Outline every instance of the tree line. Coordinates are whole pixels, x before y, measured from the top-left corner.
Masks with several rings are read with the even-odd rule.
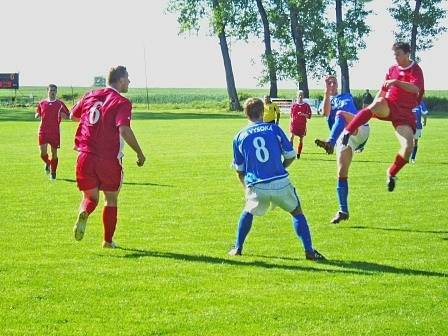
[[[294,80],[304,92],[305,97],[309,97],[308,78],[320,78],[327,74],[333,74],[338,66],[341,74],[341,92],[350,92],[350,68],[358,59],[359,52],[366,47],[365,41],[372,28],[366,24],[367,17],[375,13],[367,7],[372,0],[169,0],[168,11],[177,15],[180,33],[198,33],[202,24],[208,23],[210,34],[218,39],[224,66],[230,110],[241,110],[234,77],[229,49],[229,38],[246,42],[253,38],[263,40],[264,52],[261,57],[264,68],[259,80],[261,85],[270,84],[270,97],[278,97],[278,80]],[[396,22],[397,28],[394,34],[397,40],[410,42],[412,59],[418,60],[418,52],[430,49],[438,36],[448,29],[441,24],[447,12],[443,7],[446,0],[392,0],[388,9],[390,14]]]

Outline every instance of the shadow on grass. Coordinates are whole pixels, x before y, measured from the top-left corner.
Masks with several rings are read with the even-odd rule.
[[[342,226],[339,228],[347,229],[368,230],[390,231],[403,232],[419,233],[440,234],[447,234],[448,232],[448,231],[423,230],[406,229],[396,228],[373,227],[361,226]]]
[[[346,261],[338,260],[327,260],[321,264],[336,266],[345,269],[357,270],[357,271],[370,274],[379,273],[384,273],[406,275],[419,276],[442,277],[448,277],[448,273],[443,273],[430,271],[420,270],[416,270],[405,268],[400,268],[392,266],[374,263],[370,262],[358,261],[344,260]],[[291,261],[296,261],[301,260],[297,258],[285,257],[266,256],[260,255],[252,255],[250,256],[257,257],[286,260]]]
[[[200,263],[226,265],[239,266],[258,267],[268,269],[277,269],[293,271],[318,272],[329,273],[367,275],[371,275],[371,273],[363,271],[327,269],[296,265],[289,265],[269,263],[262,261],[247,261],[247,262],[240,260],[225,258],[215,257],[203,255],[195,255],[170,252],[162,252],[138,249],[126,248],[120,248],[122,251],[131,252],[119,258],[132,259],[137,259],[145,257],[169,259]],[[304,262],[306,259],[296,259]]]
[[[153,186],[164,187],[168,187],[172,188],[176,186],[171,185],[161,184],[152,183],[148,182],[124,182],[121,184],[125,185],[142,186]],[[57,180],[71,183],[76,183],[76,180],[63,178]]]

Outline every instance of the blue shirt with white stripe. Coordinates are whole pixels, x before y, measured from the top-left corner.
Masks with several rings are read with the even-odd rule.
[[[428,114],[428,110],[425,103],[422,100],[421,102],[417,107],[413,109],[414,114],[415,112],[416,122],[416,127],[417,129],[421,129],[423,128],[422,121],[422,115],[426,115]]]
[[[349,112],[353,114],[357,114],[358,110],[354,102],[353,96],[349,93],[342,93],[335,96],[330,96],[330,101],[331,107],[330,112],[327,118],[328,124],[330,131],[334,123],[337,111],[341,110]]]
[[[251,123],[240,131],[234,138],[233,143],[233,167],[238,171],[245,172],[245,185],[250,186],[264,182],[268,182],[287,177],[288,173],[283,165],[282,157],[287,159],[294,158],[296,154],[289,140],[280,127],[271,123],[258,122]]]

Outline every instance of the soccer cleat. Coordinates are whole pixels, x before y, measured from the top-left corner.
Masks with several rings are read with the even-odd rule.
[[[347,146],[348,145],[351,134],[347,132],[346,131],[343,135],[342,140],[342,144],[343,146]]]
[[[318,261],[325,261],[326,259],[325,257],[316,250],[315,249],[312,251],[307,251],[305,252],[305,256],[307,260]]]
[[[56,180],[56,172],[51,172],[50,176],[50,180],[54,180],[52,181]]]
[[[315,139],[315,144],[319,147],[323,148],[326,152],[328,154],[333,154],[334,150],[334,145],[327,141],[324,141],[319,139]]]
[[[300,159],[301,154],[300,153],[296,155],[298,156],[296,156],[298,160],[299,159]]]
[[[45,164],[44,166],[44,170],[47,176],[48,175],[50,174],[50,166],[49,164]]]
[[[387,181],[387,187],[389,192],[391,192],[395,189],[397,177],[395,176],[388,176]]]
[[[113,241],[111,242],[103,241],[102,246],[104,248],[110,249],[114,249],[119,247],[118,244]]]
[[[349,218],[349,215],[350,214],[339,211],[338,211],[334,218],[331,221],[332,224],[337,224],[341,221],[350,219]]]
[[[85,232],[88,217],[88,213],[85,211],[79,213],[77,221],[73,229],[75,240],[79,241],[82,240]]]
[[[411,159],[410,162],[410,163],[415,164],[416,163],[415,159]]]
[[[228,253],[229,256],[241,256],[242,254],[242,249],[240,248],[233,247]]]

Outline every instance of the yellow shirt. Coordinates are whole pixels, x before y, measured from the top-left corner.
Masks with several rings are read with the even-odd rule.
[[[277,104],[272,102],[273,103],[267,104],[265,102],[264,107],[264,112],[263,121],[266,122],[276,121],[278,115],[279,118],[280,112],[279,108]]]

